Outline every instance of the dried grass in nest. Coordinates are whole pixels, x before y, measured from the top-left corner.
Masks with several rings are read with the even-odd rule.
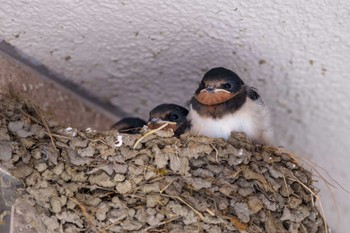
[[[0,149],[8,152],[0,157],[1,166],[6,168],[24,184],[22,191],[15,205],[15,209],[30,208],[26,211],[22,211],[23,219],[29,216],[36,216],[35,220],[23,223],[17,220],[22,216],[16,212],[14,227],[18,229],[25,226],[33,232],[217,232],[328,232],[323,216],[314,203],[320,201],[312,180],[312,174],[298,163],[299,158],[281,148],[264,146],[259,152],[243,134],[234,134],[228,141],[184,134],[179,138],[173,137],[172,132],[159,129],[146,132],[142,135],[128,135],[115,132],[80,131],[75,129],[58,127],[51,121],[46,119],[37,108],[18,100],[7,98],[0,103],[1,114],[0,131],[2,138]]]

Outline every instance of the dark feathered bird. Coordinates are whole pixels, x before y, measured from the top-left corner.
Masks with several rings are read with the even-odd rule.
[[[272,136],[272,130],[270,125],[269,112],[262,100],[256,89],[246,85],[237,74],[230,70],[220,67],[209,70],[205,75],[201,81],[190,102],[190,110],[188,115],[188,119],[191,123],[191,132],[196,135],[204,135],[209,137],[229,139],[231,132],[244,132],[249,138],[257,143],[270,143]]]
[[[148,124],[147,123],[147,122],[139,118],[135,117],[126,117],[128,118],[124,118],[117,122],[113,125],[112,124],[111,129],[115,129],[119,131],[121,133],[134,134],[138,134],[143,126]]]
[[[153,129],[158,128],[164,124],[166,123],[170,124],[164,129],[172,129],[176,137],[182,134],[187,130],[189,125],[186,118],[188,111],[187,109],[181,106],[174,104],[161,104],[151,110],[148,124],[148,128]]]

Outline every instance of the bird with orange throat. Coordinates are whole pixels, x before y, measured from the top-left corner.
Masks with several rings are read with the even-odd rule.
[[[190,110],[187,118],[191,124],[190,132],[196,135],[202,135],[215,138],[221,138],[228,139],[232,132],[244,132],[251,140],[257,144],[270,144],[272,139],[272,130],[270,122],[269,112],[262,99],[255,88],[246,85],[237,74],[230,70],[222,67],[218,67],[210,70],[205,74],[193,96],[190,101]]]

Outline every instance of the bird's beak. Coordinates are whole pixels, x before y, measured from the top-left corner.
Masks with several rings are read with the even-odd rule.
[[[201,90],[200,92],[212,93],[216,93],[220,92],[231,93],[228,91],[220,88],[216,88],[212,86],[210,86],[206,87],[207,88]]]
[[[158,128],[163,125],[167,123],[169,125],[176,125],[176,122],[166,121],[162,120],[159,118],[151,118],[147,125],[149,129],[154,129]],[[166,128],[168,128],[167,126]]]
[[[152,123],[153,124],[157,123],[162,120],[159,119],[161,118],[151,118],[151,119],[148,124]]]
[[[214,93],[216,88],[215,88],[211,86],[208,87],[204,89],[206,92]]]

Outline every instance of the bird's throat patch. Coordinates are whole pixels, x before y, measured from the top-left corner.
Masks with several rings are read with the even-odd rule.
[[[232,98],[237,94],[222,90],[216,90],[218,91],[214,92],[201,91],[199,94],[195,95],[195,97],[201,104],[206,105],[213,105],[220,104],[227,101]]]

